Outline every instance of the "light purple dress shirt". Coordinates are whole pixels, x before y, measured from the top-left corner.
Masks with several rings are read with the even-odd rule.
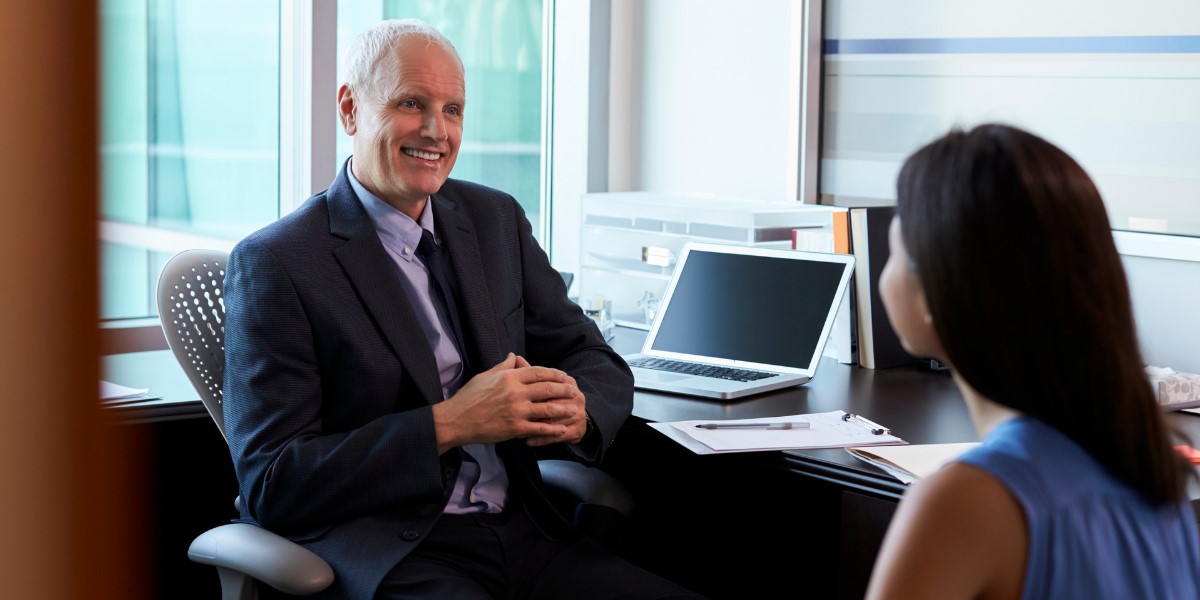
[[[429,275],[424,265],[415,254],[423,229],[435,234],[435,242],[441,246],[434,227],[433,215],[428,200],[418,222],[413,220],[371,193],[357,180],[351,170],[347,169],[349,182],[372,221],[382,243],[397,267],[399,277],[422,329],[432,348],[437,365],[444,399],[451,397],[464,383],[462,358],[432,302],[429,286]],[[493,444],[469,444],[461,447],[464,452],[462,465],[450,499],[444,513],[502,512],[507,498],[508,478],[504,467]]]

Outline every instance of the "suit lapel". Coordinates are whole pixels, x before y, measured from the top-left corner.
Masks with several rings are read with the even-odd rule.
[[[461,310],[465,312],[464,328],[475,352],[472,358],[478,371],[486,370],[501,361],[505,355],[500,341],[504,338],[498,330],[496,317],[492,312],[492,303],[484,272],[484,264],[476,238],[473,224],[456,203],[443,196],[435,194],[432,198],[435,224],[449,251],[462,298]]]
[[[331,235],[346,239],[346,243],[334,250],[335,258],[362,300],[366,310],[429,403],[442,401],[442,391],[435,359],[408,299],[406,292],[395,273],[395,266],[381,243],[372,223],[350,185],[344,168],[327,193],[329,205]]]

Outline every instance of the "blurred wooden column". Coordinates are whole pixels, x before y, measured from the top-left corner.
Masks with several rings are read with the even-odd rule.
[[[95,1],[0,1],[0,117],[0,323],[0,598],[44,598],[135,599],[147,597],[149,574],[145,573],[144,536],[137,523],[146,519],[139,470],[130,453],[131,441],[118,435],[122,429],[105,422],[98,405],[97,319],[98,315],[98,6]]]

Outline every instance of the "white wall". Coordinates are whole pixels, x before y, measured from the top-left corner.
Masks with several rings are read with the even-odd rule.
[[[1124,262],[1129,282],[1144,358],[1149,365],[1171,368],[1181,372],[1200,374],[1200,300],[1200,262],[1128,256],[1124,256]]]
[[[629,188],[608,191],[651,191],[669,193],[698,193],[772,201],[795,201],[796,195],[798,133],[796,127],[799,72],[792,37],[801,27],[801,0],[759,0],[744,4],[713,0],[656,0],[633,3],[634,19],[640,17],[641,57],[628,88],[634,97],[634,112],[612,115],[612,128],[625,127],[630,136],[612,135],[613,142],[630,144],[628,148],[610,148],[610,168],[621,174]],[[639,161],[633,166],[612,165],[614,156]]]

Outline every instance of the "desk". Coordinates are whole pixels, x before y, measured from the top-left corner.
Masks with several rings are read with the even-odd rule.
[[[636,392],[634,414],[619,436],[604,467],[630,486],[638,503],[628,545],[632,559],[715,598],[777,597],[781,589],[795,590],[789,597],[862,598],[888,523],[906,486],[880,469],[855,458],[841,448],[697,456],[647,425],[651,422],[750,418],[842,410],[859,413],[892,429],[893,433],[911,444],[923,444],[980,441],[961,396],[950,375],[917,368],[870,370],[844,365],[826,357],[813,380],[802,386],[729,402],[642,391]],[[644,332],[619,328],[612,346],[621,354],[639,351]],[[1200,417],[1175,412],[1168,418],[1196,440],[1200,440]],[[784,548],[782,554],[765,548]]]
[[[626,552],[632,560],[716,598],[771,598],[784,588],[795,591],[788,596],[861,598],[884,532],[905,486],[880,469],[856,459],[841,449],[806,450],[697,456],[650,427],[647,423],[696,419],[735,419],[842,410],[862,414],[891,428],[896,435],[913,444],[979,441],[961,397],[949,375],[910,368],[866,370],[824,359],[814,379],[806,385],[730,402],[640,391],[635,394],[633,415],[615,441],[604,468],[628,484],[638,505],[627,533]],[[193,492],[202,486],[212,498],[172,498],[172,503],[186,501],[208,514],[171,504],[155,522],[170,527],[172,535],[159,534],[157,544],[173,561],[187,586],[215,585],[216,576],[208,566],[190,570],[184,552],[192,537],[208,527],[226,522],[233,512],[228,505],[237,491],[230,462],[211,458],[224,449],[223,442],[169,350],[107,357],[104,376],[126,385],[148,386],[162,400],[116,408],[128,423],[154,423],[156,428],[199,427],[186,435],[203,437],[205,472],[196,464],[186,477]],[[645,332],[619,327],[611,345],[622,354],[638,351]],[[1170,418],[1195,440],[1200,440],[1200,417],[1176,412]],[[188,451],[178,435],[163,433],[155,436],[169,453]],[[173,457],[159,470],[166,471],[182,457]]]
[[[116,412],[123,423],[129,424],[210,417],[186,375],[170,350],[155,350],[102,356],[101,363],[102,378],[126,386],[138,388],[149,388],[148,395],[157,399],[142,402],[110,405],[106,407]]]
[[[960,395],[949,375],[916,369],[867,370],[849,366],[824,358],[813,380],[805,385],[728,402],[637,390],[633,415],[614,444],[605,468],[629,485],[638,503],[628,545],[630,558],[714,598],[772,597],[794,585],[795,595],[817,598],[861,598],[885,530],[905,486],[889,475],[837,448],[697,456],[647,425],[651,422],[750,418],[843,410],[863,415],[886,426],[909,443],[942,443],[979,441]],[[611,345],[622,354],[639,351],[644,332],[619,328]]]

